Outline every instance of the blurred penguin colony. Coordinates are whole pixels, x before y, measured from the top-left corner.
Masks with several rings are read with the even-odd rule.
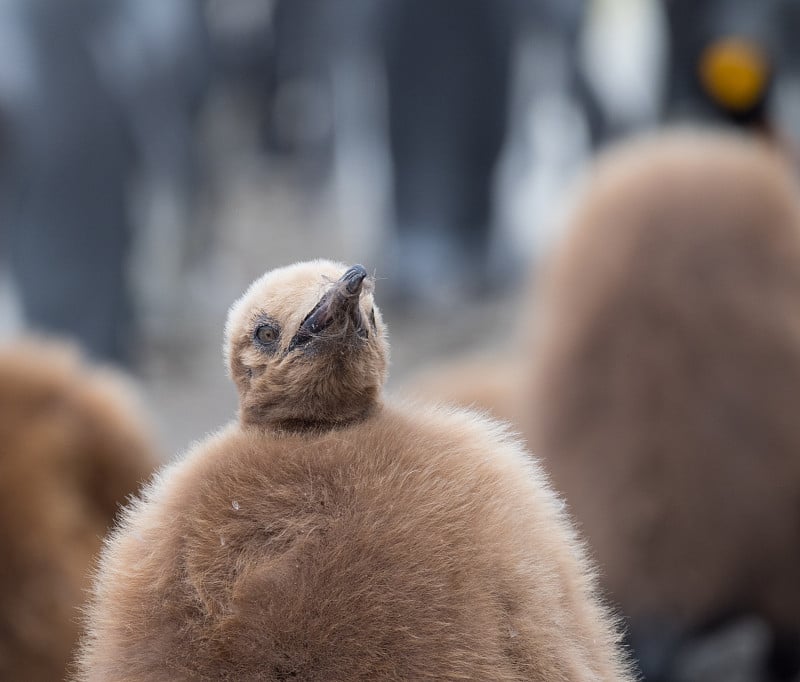
[[[800,682],[800,0],[4,0],[0,1],[0,539],[0,680],[311,680],[428,679],[704,682]]]

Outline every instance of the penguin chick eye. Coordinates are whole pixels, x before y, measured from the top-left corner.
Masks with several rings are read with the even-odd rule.
[[[279,331],[277,327],[271,324],[262,324],[255,329],[254,338],[260,345],[269,347],[276,342],[279,336]]]

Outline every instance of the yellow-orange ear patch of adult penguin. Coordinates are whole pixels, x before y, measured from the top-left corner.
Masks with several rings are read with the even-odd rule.
[[[763,95],[769,78],[769,67],[768,60],[762,49],[754,43],[740,38],[727,38],[714,42],[703,51],[699,65],[699,74],[702,85],[715,102],[727,109],[736,112],[746,111],[755,105]]]

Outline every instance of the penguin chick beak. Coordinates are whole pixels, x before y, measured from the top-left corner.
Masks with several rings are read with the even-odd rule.
[[[365,336],[366,331],[359,304],[360,298],[367,275],[366,269],[361,265],[354,265],[347,270],[324,295],[303,321],[290,344],[290,350],[304,345],[324,332],[328,335],[341,331],[343,337],[350,337],[351,333],[361,337]]]

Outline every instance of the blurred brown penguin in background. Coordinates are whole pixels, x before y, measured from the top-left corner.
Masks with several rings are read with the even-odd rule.
[[[399,387],[398,394],[408,399],[449,404],[484,412],[494,418],[517,425],[521,399],[521,390],[520,372],[523,354],[515,344],[504,353],[493,353],[487,350],[462,355],[443,363],[432,363],[416,371]]]
[[[683,131],[650,137],[622,147],[599,162],[568,235],[543,282],[521,424],[534,452],[544,455],[555,485],[567,498],[601,565],[604,583],[631,621],[633,631],[687,632],[734,613],[756,614],[772,627],[780,644],[771,663],[775,676],[795,675],[800,646],[800,243],[800,209],[796,179],[778,154],[759,142],[731,135]]]
[[[519,427],[566,499],[600,562],[601,580],[634,624],[634,640],[644,634],[642,662],[649,677],[668,677],[683,635],[736,614],[756,614],[774,628],[773,675],[778,678],[796,675],[800,628],[800,423],[800,219],[795,176],[779,155],[765,144],[732,134],[678,130],[623,144],[600,158],[577,205],[565,240],[526,306],[536,310],[514,346],[501,356],[461,359],[417,376],[404,390],[412,395],[480,408]]]
[[[129,510],[104,550],[88,620],[89,632],[81,660],[81,680],[362,680],[631,680],[616,648],[614,625],[598,602],[583,551],[535,461],[499,425],[469,412],[383,402],[382,393],[389,358],[385,330],[365,268],[315,260],[272,271],[256,281],[230,311],[226,333],[226,359],[240,395],[239,418],[166,469]]]
[[[123,379],[111,371],[86,367],[75,349],[53,342],[28,340],[0,349],[0,547],[0,680],[53,681],[63,679],[80,635],[80,610],[90,583],[90,572],[106,530],[110,527],[119,505],[149,476],[155,466],[153,451],[133,396]]]

